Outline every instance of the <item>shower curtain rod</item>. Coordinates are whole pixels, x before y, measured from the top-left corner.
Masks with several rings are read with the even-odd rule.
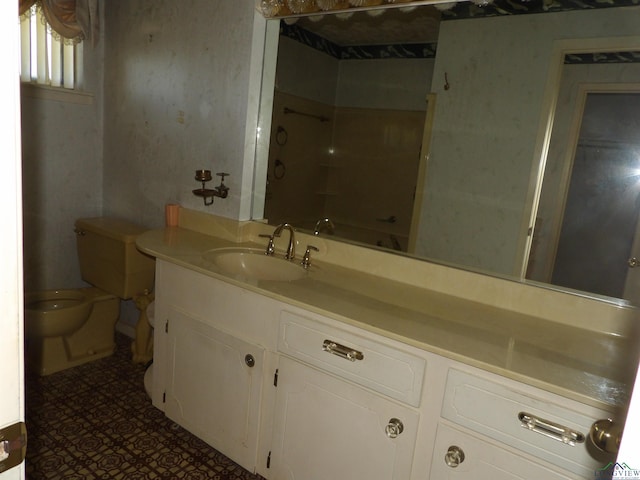
[[[326,122],[330,120],[329,118],[324,116],[307,113],[294,110],[287,107],[284,107],[284,114],[297,114],[303,116],[314,118],[322,122]]]

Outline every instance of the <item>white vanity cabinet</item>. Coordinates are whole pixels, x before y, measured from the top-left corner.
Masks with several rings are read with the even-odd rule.
[[[273,369],[278,313],[278,303],[260,295],[167,262],[158,261],[156,273],[156,322],[154,336],[154,354],[153,403],[165,412],[167,416],[248,470],[255,471],[258,459],[260,425],[265,382],[269,387]]]
[[[270,480],[322,480],[340,478],[376,480],[575,480],[594,477],[607,461],[597,461],[587,452],[586,437],[593,422],[612,415],[607,412],[401,342],[300,306],[158,259],[156,269],[156,313],[154,349],[153,403],[168,416],[244,467]]]
[[[276,480],[323,480],[333,478],[348,478],[374,480],[406,480],[410,478],[420,416],[419,411],[401,401],[419,404],[425,368],[424,359],[369,338],[338,329],[311,318],[284,311],[281,318],[278,348],[282,355],[278,367],[274,434],[270,459],[270,478]]]

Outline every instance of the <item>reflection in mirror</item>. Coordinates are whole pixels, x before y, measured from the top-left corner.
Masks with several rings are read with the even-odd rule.
[[[616,45],[614,53],[640,49],[636,33],[640,18],[640,7],[591,8],[598,2],[580,2],[589,9],[518,15],[500,15],[495,2],[491,9],[492,17],[468,18],[455,8],[441,22],[434,22],[437,39],[421,39],[423,46],[438,42],[435,58],[371,58],[370,49],[346,48],[363,58],[343,61],[301,43],[299,37],[315,38],[306,33],[291,34],[286,23],[280,41],[282,52],[289,48],[288,59],[279,59],[269,152],[258,152],[257,165],[264,163],[266,189],[264,214],[255,208],[255,218],[267,218],[271,224],[285,220],[310,229],[320,217],[334,217],[336,236],[347,233],[358,241],[405,250],[421,258],[520,280],[527,279],[619,298],[623,295],[584,284],[569,284],[554,273],[555,251],[559,251],[562,210],[558,209],[558,198],[564,206],[570,171],[567,151],[577,145],[577,134],[570,136],[578,83],[640,83],[640,75],[633,61],[634,55],[619,55],[614,78],[600,77],[601,64],[563,66],[558,44],[571,40],[571,56],[585,60],[579,53],[597,52],[595,59],[601,58],[600,38]],[[384,129],[389,113],[398,111],[415,119]],[[300,19],[293,26],[320,25],[332,15],[325,15],[323,20]],[[361,25],[372,19],[379,23],[390,11],[374,17],[362,13]],[[541,2],[504,2],[521,10]],[[404,106],[386,105],[404,92]],[[589,76],[576,80],[574,70],[588,70]],[[348,150],[356,154],[356,160],[345,160]],[[574,2],[558,1],[555,5],[578,5]],[[371,111],[374,115],[371,121],[362,118]],[[374,91],[373,104],[365,96]],[[402,179],[393,177],[399,172],[407,175]],[[571,107],[564,96],[573,96]],[[351,27],[350,33],[367,29]],[[347,219],[347,211],[357,214]],[[386,46],[383,51],[399,50]]]
[[[579,129],[572,147],[564,159],[547,157],[548,176],[556,173],[558,166],[567,172],[569,180],[560,182],[554,192],[551,188],[555,182],[551,179],[544,184],[527,274],[527,278],[546,282],[565,287],[628,300],[640,305],[640,291],[635,267],[640,265],[634,258],[640,258],[640,242],[636,242],[640,204],[640,85],[600,84],[581,86],[576,93],[575,113],[572,128]],[[621,64],[604,64],[599,67],[611,77],[616,77]],[[558,122],[562,120],[561,107],[574,103],[560,104],[557,110]],[[637,68],[640,75],[640,64],[636,64]]]
[[[430,82],[433,68],[439,19],[438,11],[429,6],[409,15],[397,9],[372,18],[362,11],[345,21],[330,15],[317,22],[304,17],[292,25],[282,22],[278,52],[271,135],[264,216],[273,224],[288,222],[302,228],[312,229],[319,218],[331,218],[335,235],[364,243],[405,251],[408,245]]]

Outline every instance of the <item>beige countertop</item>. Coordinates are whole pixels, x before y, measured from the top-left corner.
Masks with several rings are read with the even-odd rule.
[[[242,246],[264,248],[264,244],[245,242],[240,243],[182,228],[167,228],[144,233],[137,240],[138,248],[152,256],[240,286],[284,302],[289,303],[439,355],[499,374],[598,407],[619,410],[627,407],[637,364],[637,336],[584,328],[412,285],[384,277],[322,261],[322,254],[312,260],[312,267],[304,278],[290,282],[247,279],[227,274],[202,257],[203,253],[212,249]]]

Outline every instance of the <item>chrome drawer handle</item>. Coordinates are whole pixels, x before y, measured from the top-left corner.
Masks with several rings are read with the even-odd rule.
[[[324,340],[322,350],[341,357],[354,362],[357,360],[363,360],[364,356],[362,352],[356,350],[337,343],[330,340]]]
[[[521,423],[521,426],[530,430],[568,445],[574,446],[578,443],[583,443],[585,440],[585,435],[579,432],[547,420],[543,420],[525,412],[519,412],[518,417]]]

